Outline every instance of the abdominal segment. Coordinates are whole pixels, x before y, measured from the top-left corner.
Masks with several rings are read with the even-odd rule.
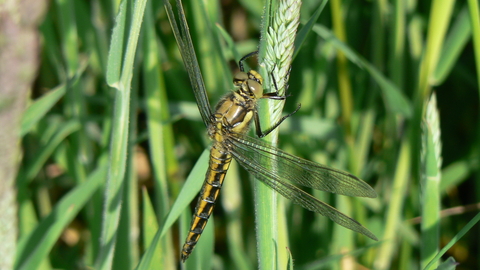
[[[209,167],[206,174],[205,181],[202,187],[195,210],[189,232],[188,234],[182,250],[182,262],[186,260],[194,248],[202,233],[214,208],[216,199],[217,199],[227,171],[231,162],[232,157],[229,153],[217,149],[222,149],[222,147],[218,147],[218,143],[214,143],[211,150],[210,157]]]

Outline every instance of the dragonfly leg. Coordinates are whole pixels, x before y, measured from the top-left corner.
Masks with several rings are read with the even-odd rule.
[[[241,72],[244,72],[244,67],[243,62],[248,58],[258,54],[258,51],[253,51],[255,52],[252,52],[242,57],[239,62],[239,67]]]
[[[264,131],[262,131],[257,110],[254,111],[254,118],[256,133],[259,138],[262,138],[266,136],[274,130],[285,120],[289,117],[296,113],[301,107],[301,104],[298,104],[297,108],[291,113],[285,116],[284,116],[276,123],[271,127]],[[268,93],[264,94],[262,98],[265,98],[277,100],[284,100],[290,95],[285,95],[281,96],[279,95],[279,91],[276,80],[273,73],[276,67],[276,63],[270,74],[275,88],[275,92]],[[288,88],[288,86],[287,82],[285,82],[286,88]],[[289,74],[291,70],[291,66],[288,72],[288,75]],[[285,80],[287,80],[288,76],[287,74]]]
[[[260,122],[257,109],[254,112],[254,118],[256,133],[259,138],[262,138],[266,136],[274,130],[285,120],[289,117],[296,113],[301,107],[301,104],[299,103],[296,109],[292,112],[287,115],[282,117],[280,120],[271,127],[264,131],[261,130]]]
[[[265,98],[277,100],[284,100],[289,96],[291,95],[287,94],[280,96],[278,87],[277,82],[274,76],[274,71],[276,67],[276,63],[270,73],[270,75],[272,79],[273,85],[274,83],[275,92],[267,93],[266,93],[260,98]],[[291,69],[291,65],[290,67],[286,77],[284,78],[285,82],[285,88],[287,91],[288,87],[288,82],[287,82]]]

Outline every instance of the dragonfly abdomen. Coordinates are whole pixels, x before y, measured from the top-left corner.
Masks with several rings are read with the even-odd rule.
[[[209,167],[206,174],[204,183],[199,196],[188,235],[186,240],[183,246],[181,258],[183,262],[188,258],[198,241],[204,229],[213,210],[226,174],[232,159],[231,153],[223,150],[223,147],[218,143],[213,143],[210,153],[210,158]]]

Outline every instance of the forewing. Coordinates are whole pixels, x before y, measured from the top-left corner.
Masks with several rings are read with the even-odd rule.
[[[337,209],[319,200],[302,190],[291,184],[278,180],[277,175],[274,170],[269,170],[264,167],[255,160],[250,159],[250,157],[243,155],[244,152],[235,150],[231,152],[236,161],[245,168],[248,172],[286,198],[299,205],[309,210],[329,218],[336,223],[344,227],[364,235],[374,240],[378,240],[375,235],[355,220],[338,211]]]
[[[206,90],[206,89],[198,62],[194,49],[190,34],[188,25],[181,0],[176,0],[176,4],[178,9],[180,31],[176,22],[174,13],[168,0],[164,0],[164,2],[168,17],[183,59],[187,71],[193,88],[198,107],[205,125],[208,126],[212,113]]]
[[[315,189],[348,196],[365,197],[375,198],[377,194],[370,185],[350,173],[335,169],[294,156],[260,140],[247,136],[243,136],[229,135],[228,140],[232,147],[232,151],[239,156],[251,161],[253,165],[263,168],[266,166],[271,168],[268,173],[273,178],[279,181],[287,181]]]

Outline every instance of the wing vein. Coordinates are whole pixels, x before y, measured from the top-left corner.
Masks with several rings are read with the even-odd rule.
[[[348,196],[367,197],[373,198],[377,196],[372,187],[365,182],[350,173],[335,169],[306,160],[287,153],[264,142],[248,136],[240,136],[230,135],[228,140],[234,151],[250,160],[254,160],[261,165],[272,163],[276,164],[272,170],[276,178],[282,181],[287,181],[315,189]]]
[[[232,151],[232,154],[237,162],[239,162],[248,172],[286,198],[299,205],[309,210],[324,216],[330,219],[341,226],[362,234],[374,240],[378,240],[376,236],[358,222],[342,213],[333,207],[321,201],[295,186],[285,182],[279,181],[276,174],[272,170],[268,170],[257,162],[246,157],[236,151]]]
[[[178,26],[171,6],[168,0],[165,0],[165,6],[169,20],[173,30],[175,38],[177,42],[190,80],[201,116],[206,126],[210,123],[210,117],[212,113],[211,107],[208,98],[205,85],[203,79],[189,31],[188,23],[187,23],[181,0],[177,0],[177,5],[179,17],[180,31]]]

